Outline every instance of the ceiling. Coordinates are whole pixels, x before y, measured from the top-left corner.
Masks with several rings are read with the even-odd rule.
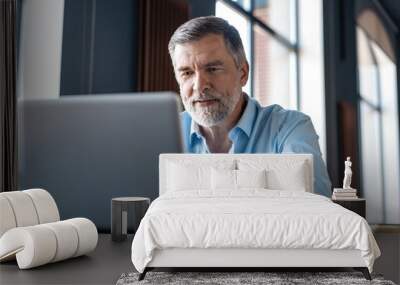
[[[394,21],[400,31],[400,0],[379,0],[376,2],[379,2],[393,21]]]

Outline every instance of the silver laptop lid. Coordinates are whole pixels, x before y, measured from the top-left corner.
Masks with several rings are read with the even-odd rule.
[[[162,93],[154,94],[137,93],[128,94],[72,96],[64,96],[58,99],[41,99],[27,100],[19,102],[20,120],[20,157],[19,161],[20,177],[20,189],[41,187],[49,191],[56,201],[62,219],[77,217],[87,217],[95,223],[100,231],[108,231],[110,227],[110,205],[112,197],[127,196],[143,196],[153,199],[158,196],[158,158],[160,153],[182,153],[182,141],[179,117],[179,104],[175,93]]]

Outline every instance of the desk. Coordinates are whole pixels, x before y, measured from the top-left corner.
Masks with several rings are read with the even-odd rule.
[[[9,262],[0,264],[0,285],[17,284],[115,284],[122,273],[135,271],[130,257],[133,235],[129,235],[127,239],[123,242],[111,242],[111,234],[99,234],[98,244],[95,250],[87,255],[26,270],[19,270],[16,261]]]

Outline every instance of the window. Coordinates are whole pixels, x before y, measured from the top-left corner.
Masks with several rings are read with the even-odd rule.
[[[387,45],[381,45],[382,41],[373,40],[374,36],[360,26],[357,29],[359,100],[361,134],[361,144],[362,162],[361,160],[363,193],[368,202],[366,217],[370,223],[383,223],[396,224],[400,223],[400,215],[399,208],[400,203],[399,162],[399,134],[397,102],[396,66],[390,55],[390,51],[386,49]]]
[[[261,105],[265,106],[273,104],[278,104],[287,109],[293,109],[302,111],[311,117],[316,131],[319,136],[322,155],[326,158],[325,112],[323,62],[322,13],[322,1],[294,0],[217,0],[216,5],[216,15],[225,19],[231,24],[237,28],[241,36],[250,66],[250,77],[244,91],[259,101]]]
[[[296,13],[292,10],[296,9],[296,1],[290,0],[261,0],[257,1],[245,0],[240,1],[217,1],[216,6],[216,15],[225,19],[231,24],[237,28],[242,38],[247,57],[249,61],[251,69],[249,81],[243,90],[247,93],[253,96],[259,101],[261,105],[279,104],[284,107],[292,109],[298,109],[297,94],[296,85],[298,84],[296,75],[292,79],[290,74],[294,74],[298,63],[296,60],[298,51],[295,43],[296,39],[295,29]]]
[[[234,26],[238,31],[242,40],[247,58],[250,53],[251,55],[251,38],[249,33],[249,29],[251,28],[250,20],[240,14],[237,10],[221,1],[216,1],[216,15],[228,20],[230,24]],[[244,88],[244,92],[251,94],[251,87],[250,87],[252,79],[252,74],[250,74],[249,80]],[[245,2],[250,2],[249,0]]]

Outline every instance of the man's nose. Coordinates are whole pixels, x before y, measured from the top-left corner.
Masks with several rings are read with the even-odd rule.
[[[197,72],[194,79],[193,89],[198,92],[201,93],[207,89],[210,88],[210,84],[209,79],[207,75],[201,72]]]

